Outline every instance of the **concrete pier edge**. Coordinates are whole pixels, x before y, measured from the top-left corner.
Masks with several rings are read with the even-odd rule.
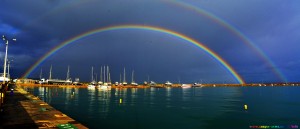
[[[57,110],[45,102],[21,88],[17,87],[14,91],[6,91],[6,96],[4,99],[4,103],[1,105],[3,110],[0,115],[0,129],[5,128],[3,129],[10,128],[70,128],[87,129],[87,127],[76,121],[70,117],[63,113]]]

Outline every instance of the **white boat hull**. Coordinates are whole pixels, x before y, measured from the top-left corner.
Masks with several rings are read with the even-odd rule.
[[[98,89],[103,90],[111,90],[111,86],[103,85],[102,85],[98,87],[100,88]]]
[[[189,84],[182,84],[182,86],[180,87],[185,88],[191,88],[193,86]]]

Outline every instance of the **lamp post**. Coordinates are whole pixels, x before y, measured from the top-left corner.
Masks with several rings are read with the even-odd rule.
[[[10,68],[11,62],[14,60],[8,60],[8,64],[7,77],[10,78]]]
[[[3,76],[3,84],[5,84],[6,80],[6,71],[7,59],[8,45],[9,41],[3,34],[2,38],[4,42],[5,40],[6,47],[6,51],[4,59],[4,63]],[[11,40],[16,41],[16,39],[14,38]]]

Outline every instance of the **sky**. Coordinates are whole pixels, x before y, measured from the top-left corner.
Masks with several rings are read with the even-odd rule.
[[[30,0],[0,0],[0,34],[5,35],[9,39],[16,38],[17,42],[9,41],[8,52],[8,58],[11,62],[10,73],[13,78],[21,78],[31,66],[51,50],[64,42],[89,31],[110,26],[129,25],[151,26],[166,29],[186,36],[200,43],[214,52],[226,62],[246,83],[275,82],[300,82],[300,56],[299,52],[300,44],[300,1],[296,0],[277,0],[267,1],[253,0],[249,1],[231,0],[226,1],[220,0],[187,0],[179,1],[157,0],[116,0],[112,1],[98,0],[88,0],[84,1],[76,0],[69,1],[47,0],[42,1]],[[42,68],[42,76],[48,79],[50,66],[52,65],[52,78],[65,79],[68,65],[70,66],[71,79],[78,78],[82,81],[91,81],[91,67],[94,67],[94,76],[99,80],[101,66],[109,66],[111,75],[112,81],[119,81],[125,67],[127,82],[131,82],[131,73],[134,69],[134,80],[140,83],[149,79],[161,83],[168,81],[186,83],[200,82],[205,83],[239,83],[229,70],[218,60],[201,48],[188,41],[167,33],[143,29],[117,29],[93,34],[79,39],[58,50],[44,60],[28,74],[27,78],[39,78]],[[0,42],[0,63],[3,65],[5,49],[4,41]]]

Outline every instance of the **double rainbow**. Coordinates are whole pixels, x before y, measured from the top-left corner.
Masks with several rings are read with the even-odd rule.
[[[232,33],[240,38],[248,47],[253,49],[260,57],[272,70],[275,75],[284,82],[288,82],[286,78],[271,59],[256,45],[243,33],[240,31],[235,27],[234,26],[218,16],[214,15],[214,14],[204,10],[198,7],[183,1],[175,0],[166,0],[164,1],[170,4],[174,4],[177,7],[181,7],[187,10],[193,11],[196,13],[206,17],[207,18],[222,26]]]
[[[34,69],[35,69],[44,61],[50,56],[54,54],[61,49],[74,42],[82,38],[93,35],[97,33],[108,31],[118,30],[127,29],[133,29],[146,30],[158,32],[168,34],[173,36],[184,40],[198,47],[203,50],[210,56],[220,63],[240,84],[244,84],[245,83],[241,76],[223,59],[216,53],[201,43],[183,34],[174,31],[159,27],[142,25],[114,25],[116,26],[111,26],[95,29],[78,35],[63,42],[56,46],[44,55],[29,68],[21,78],[25,78],[29,76]]]

